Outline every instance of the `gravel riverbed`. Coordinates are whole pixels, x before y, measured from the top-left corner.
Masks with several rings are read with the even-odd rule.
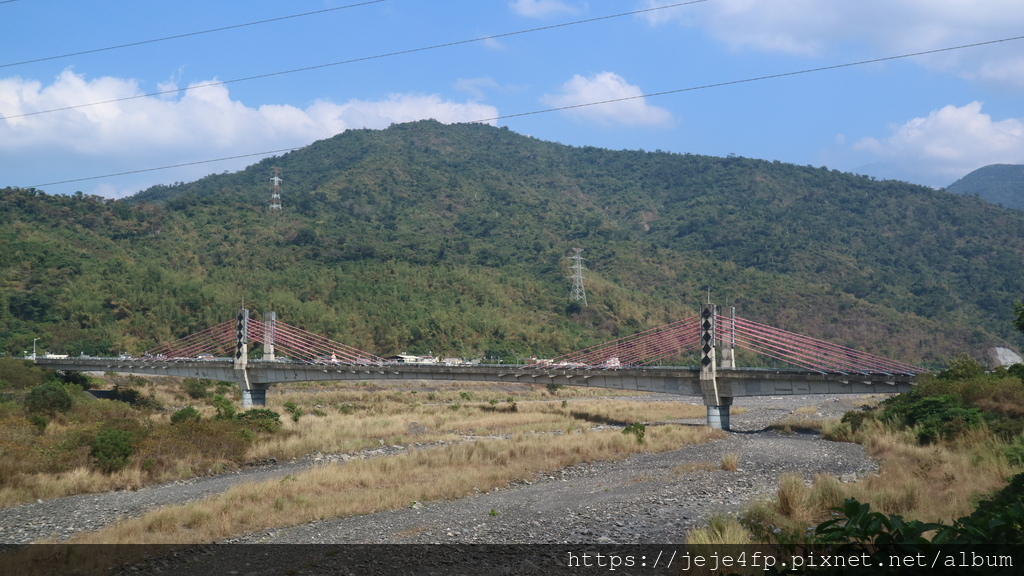
[[[847,396],[740,397],[734,405],[747,411],[732,416],[732,431],[723,439],[659,454],[639,454],[617,462],[589,462],[536,477],[514,485],[454,501],[415,503],[400,510],[265,530],[229,540],[238,543],[652,543],[681,541],[686,531],[703,524],[709,515],[721,511],[734,511],[748,501],[773,494],[782,473],[797,472],[808,478],[817,473],[828,473],[849,481],[877,469],[859,445],[826,441],[810,433],[785,434],[767,429],[770,424],[790,416],[799,407],[814,406],[808,417],[834,418],[864,402],[864,398]],[[121,518],[136,516],[160,506],[190,502],[224,491],[234,484],[293,475],[326,460],[342,460],[354,457],[378,457],[404,451],[404,446],[389,446],[359,454],[321,456],[244,468],[236,472],[176,482],[133,491],[92,494],[31,503],[0,510],[0,543],[60,542],[79,532],[97,530]],[[722,471],[720,462],[727,453],[738,456],[738,471]]]

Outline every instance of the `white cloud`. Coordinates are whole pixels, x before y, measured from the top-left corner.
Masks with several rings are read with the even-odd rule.
[[[597,102],[608,103],[567,109],[562,112],[578,121],[591,122],[603,125],[652,126],[664,126],[673,124],[673,118],[669,110],[648,104],[639,87],[628,84],[624,78],[612,72],[602,72],[588,78],[577,74],[562,86],[559,94],[547,94],[542,97],[542,102],[550,107],[561,108],[570,107]]]
[[[735,49],[749,49],[823,57],[831,51],[868,51],[869,56],[891,56],[1019,36],[1024,24],[1024,13],[1018,0],[988,0],[984,2],[969,2],[962,0],[870,0],[822,2],[818,0],[718,0],[709,3],[649,12],[643,16],[653,25],[672,23],[707,28],[712,35]],[[951,72],[966,78],[988,81],[1024,89],[1024,53],[1017,42],[919,57],[919,61],[933,69]],[[639,5],[646,7],[665,5],[667,0],[642,0]]]
[[[540,18],[557,13],[575,13],[579,11],[575,8],[559,0],[516,0],[509,3],[510,8],[516,13],[521,16],[535,18]]]
[[[393,123],[433,118],[445,123],[475,121],[499,116],[496,107],[474,103],[460,103],[429,94],[392,94],[379,101],[352,100],[342,103],[320,100],[303,109],[288,105],[264,105],[254,109],[232,99],[225,85],[191,89],[176,100],[158,96],[143,96],[135,81],[109,77],[90,79],[67,70],[47,86],[35,80],[0,78],[0,118],[0,157],[5,165],[24,167],[24,171],[6,170],[4,185],[28,186],[60,179],[142,169],[305,145],[351,128],[384,128]],[[150,175],[148,182],[187,179],[226,169],[239,169],[256,160],[248,158],[225,164],[203,165],[166,177]],[[108,183],[92,184],[99,193],[123,196]],[[40,114],[35,112],[75,106],[85,102],[111,102],[115,102]]]
[[[864,138],[854,144],[853,149],[868,154],[905,175],[918,175],[917,180],[937,187],[947,185],[972,171],[985,165],[1001,163],[1018,164],[1024,163],[1024,122],[1012,118],[994,122],[990,115],[981,112],[982,103],[973,102],[962,107],[949,105],[932,112],[926,117],[915,118],[900,126],[894,127],[891,135],[884,139]]]

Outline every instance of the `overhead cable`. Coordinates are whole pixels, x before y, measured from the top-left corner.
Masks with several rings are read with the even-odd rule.
[[[10,115],[0,115],[0,119],[6,120],[126,101],[149,97],[180,93],[206,88],[332,67],[427,51],[542,31],[589,23],[706,2],[710,0],[690,0],[690,1],[579,20],[534,28],[491,35],[380,54],[293,69],[262,74],[229,80],[207,82],[182,88],[177,88],[107,100]]]
[[[533,115],[640,99],[741,84],[800,75],[897,60],[1001,43],[1022,40],[1024,36],[1017,36],[1008,38],[929,50],[906,54],[845,63],[787,72],[689,87],[605,100],[557,107],[479,119],[471,122],[487,122]]]
[[[0,68],[10,67],[96,53],[189,37],[270,23],[356,7],[383,2],[388,0],[370,0],[363,2],[337,7],[261,20],[257,21],[220,27],[206,30],[198,31],[105,47],[92,49],[4,64],[0,64]],[[10,2],[15,0],[5,0],[0,3]]]
[[[1024,36],[1007,38],[892,56],[826,66],[741,79],[650,93],[626,97],[509,114],[472,120],[465,123],[482,123],[587,107],[651,97],[661,96],[781,78],[896,60],[1014,41],[1023,40]],[[103,175],[80,178],[34,185],[32,187],[39,187],[112,177],[144,172],[155,171],[254,156],[263,156],[295,150],[299,148],[282,149],[200,161]]]
[[[213,159],[202,160],[172,165],[127,171],[116,173],[97,176],[85,177],[61,181],[32,185],[32,188],[70,183],[142,173],[183,167],[249,157],[269,155],[293,151],[300,147],[294,147],[268,151],[244,154]]]

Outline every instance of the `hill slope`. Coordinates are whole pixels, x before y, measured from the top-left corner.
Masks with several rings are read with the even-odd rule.
[[[443,125],[429,120],[375,130],[352,130],[234,174],[213,175],[192,183],[150,189],[123,203],[84,197],[56,197],[8,188],[0,199],[0,240],[13,249],[0,252],[0,348],[19,353],[38,335],[49,349],[65,351],[141,350],[229,319],[242,300],[253,310],[276,309],[282,320],[383,355],[401,351],[508,357],[563,352],[695,314],[709,287],[717,303],[737,306],[739,315],[846,345],[915,362],[942,362],[961,350],[976,354],[994,344],[1022,345],[1009,320],[1024,277],[1024,215],[970,197],[826,170],[748,159],[566,147],[485,125]],[[589,307],[569,303],[568,258],[575,246],[585,250]],[[270,167],[282,167],[284,211],[268,214]]]
[[[998,164],[982,167],[970,173],[948,187],[948,191],[959,194],[978,196],[994,204],[1009,208],[1024,210],[1024,165],[1014,165]]]

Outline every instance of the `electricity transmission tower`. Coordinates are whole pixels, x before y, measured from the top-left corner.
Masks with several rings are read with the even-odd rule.
[[[282,210],[280,190],[280,185],[282,181],[280,174],[281,169],[278,167],[273,167],[273,176],[271,179],[272,184],[271,187],[271,202],[268,209],[273,212]]]
[[[583,281],[584,279],[583,272],[584,268],[582,263],[584,259],[581,256],[582,249],[574,248],[575,255],[570,258],[574,261],[571,267],[573,284],[570,296],[571,300],[576,301],[580,301],[583,306],[587,305],[586,295]]]

